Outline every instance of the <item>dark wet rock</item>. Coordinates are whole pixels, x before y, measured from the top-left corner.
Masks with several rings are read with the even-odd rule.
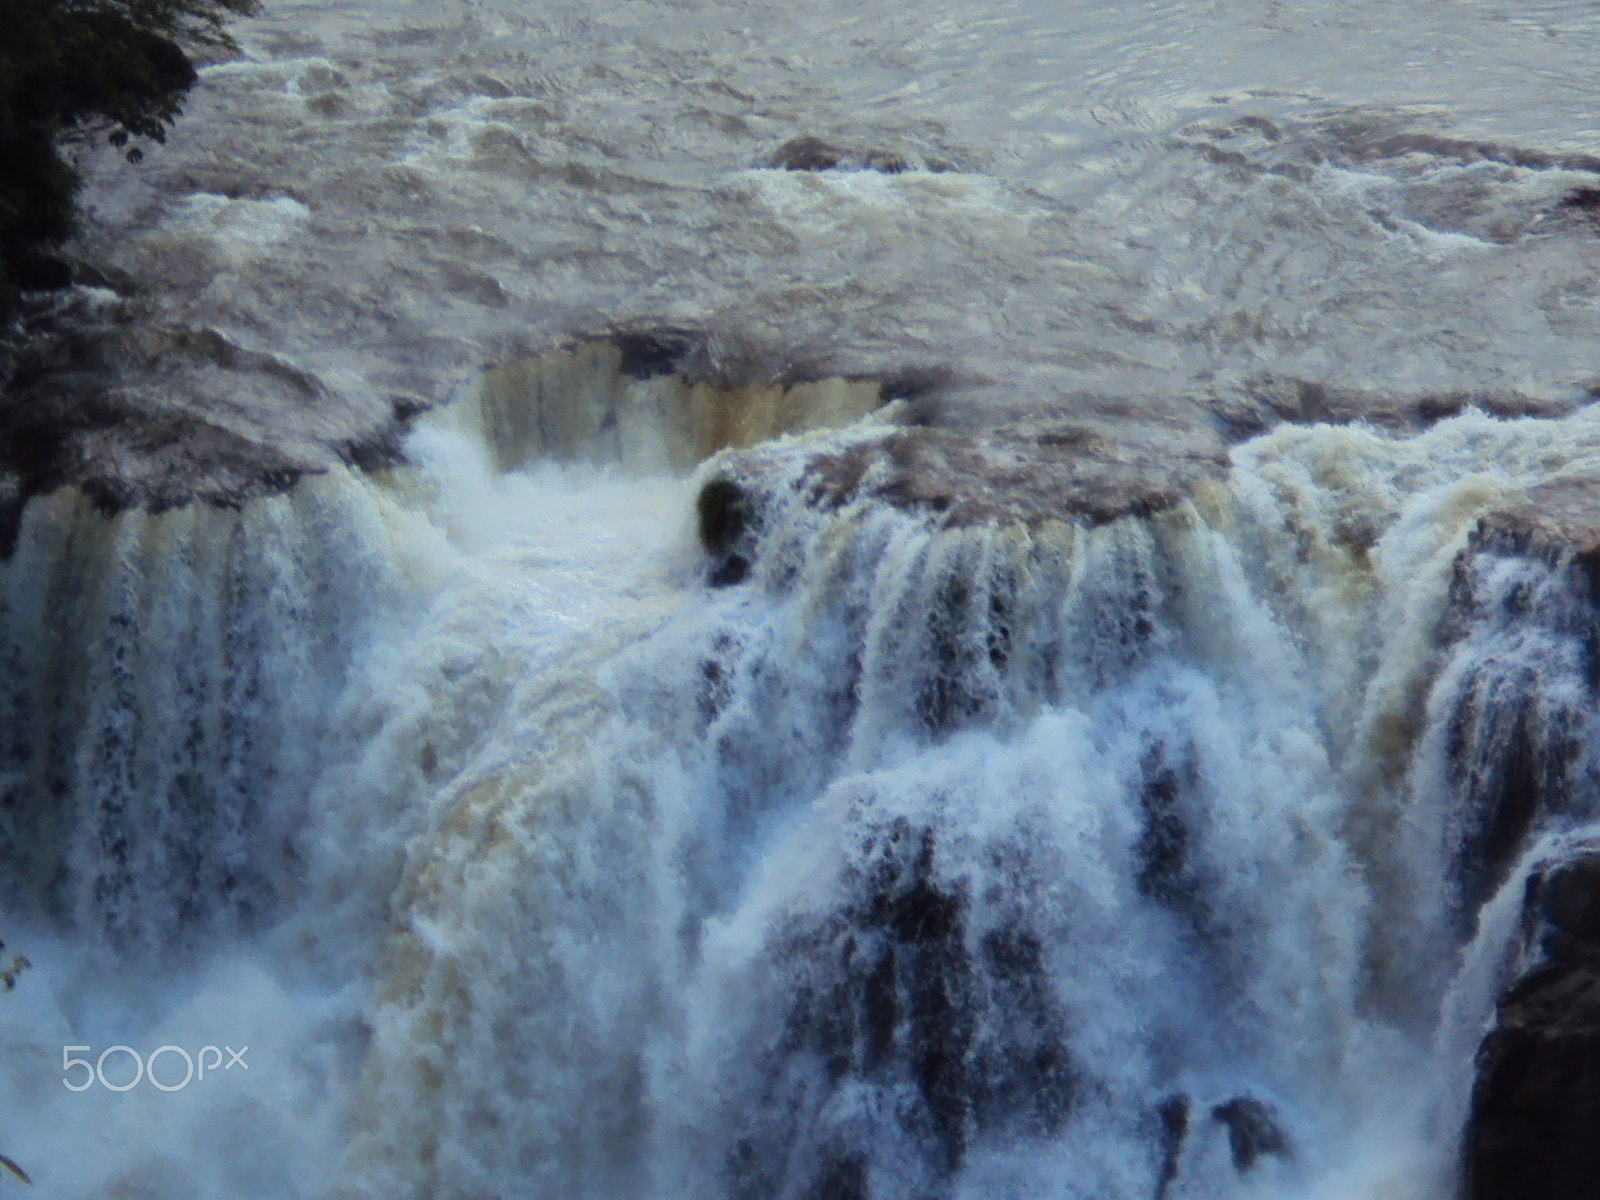
[[[838,168],[845,160],[846,152],[830,145],[817,138],[807,136],[793,139],[782,146],[766,160],[766,165],[777,169],[811,171],[820,171]]]
[[[1193,912],[1198,902],[1200,884],[1191,860],[1191,835],[1182,810],[1182,795],[1193,783],[1192,772],[1185,764],[1175,763],[1166,747],[1158,745],[1146,757],[1139,802],[1144,825],[1135,849],[1138,865],[1137,883],[1141,894],[1182,912]]]
[[[1600,215],[1600,188],[1586,187],[1576,189],[1561,201],[1559,207],[1588,214]]]
[[[697,499],[700,538],[708,553],[717,556],[728,554],[748,531],[754,515],[750,495],[736,483],[723,477],[707,481]]]
[[[711,560],[709,581],[713,587],[731,586],[743,582],[749,574],[759,513],[753,497],[737,483],[725,478],[713,478],[702,487],[696,502],[700,540]]]
[[[897,1187],[936,1187],[962,1167],[973,1138],[996,1128],[1014,1136],[1047,1136],[1063,1126],[1075,1095],[1075,1077],[1039,938],[1025,928],[1001,928],[973,937],[967,894],[936,876],[936,834],[899,818],[877,833],[846,879],[853,899],[820,928],[793,936],[786,954],[798,965],[796,992],[777,1045],[767,1058],[765,1086],[728,1161],[734,1195],[741,1197],[781,1195],[867,1197],[873,1168],[897,1173]],[[859,1127],[875,1111],[894,1112],[892,1130]]]
[[[1524,915],[1527,938],[1540,960],[1499,1001],[1496,1023],[1479,1049],[1476,1080],[1464,1148],[1464,1194],[1468,1200],[1582,1200],[1600,1195],[1600,1007],[1600,848],[1590,843],[1569,858],[1537,870],[1529,879]]]
[[[749,576],[751,565],[750,561],[742,555],[732,554],[713,566],[708,576],[708,583],[714,588],[735,586],[745,581]]]
[[[1544,866],[1529,877],[1524,908],[1524,939],[1531,947],[1554,960],[1571,961],[1600,957],[1600,846],[1581,843],[1574,853],[1560,862]]]
[[[660,327],[618,331],[609,337],[617,346],[621,355],[620,371],[627,378],[642,380],[682,373],[687,359],[704,343],[704,337],[687,330],[671,327]]]
[[[1223,435],[1233,442],[1255,437],[1281,424],[1365,424],[1403,435],[1418,433],[1441,421],[1474,409],[1501,418],[1533,417],[1554,418],[1570,415],[1584,405],[1585,398],[1578,395],[1545,396],[1491,392],[1391,392],[1331,385],[1322,381],[1264,373],[1249,378],[1236,387],[1218,391],[1208,404]]]
[[[289,489],[302,477],[350,464],[380,468],[396,463],[406,415],[381,397],[338,397],[312,372],[283,357],[246,347],[215,329],[148,326],[114,304],[105,310],[83,310],[85,289],[72,290],[60,317],[47,313],[19,346],[0,400],[0,472],[11,477],[23,497],[75,485],[109,513],[136,506],[159,511],[200,501],[232,507]],[[229,384],[227,400],[202,401],[187,390],[197,379]]]
[[[14,551],[24,509],[26,505],[26,497],[15,478],[0,473],[0,562],[8,560]]]
[[[1450,873],[1457,890],[1457,923],[1463,934],[1470,929],[1479,906],[1503,883],[1515,861],[1537,832],[1584,809],[1589,791],[1586,768],[1600,643],[1600,486],[1587,479],[1535,487],[1520,502],[1483,516],[1455,564],[1441,640],[1467,659],[1448,702],[1446,751],[1457,815],[1451,823],[1458,835]]]
[[[931,367],[908,367],[884,375],[879,380],[885,403],[897,400],[918,400],[937,393],[952,381],[952,373],[945,368]]]
[[[880,150],[859,150],[840,147],[813,136],[799,136],[785,143],[765,160],[764,165],[775,169],[815,172],[834,170],[868,170],[891,174],[902,173],[912,168],[911,162],[903,156]]]
[[[1182,1151],[1190,1130],[1192,1115],[1192,1102],[1188,1096],[1179,1094],[1170,1097],[1158,1106],[1156,1115],[1159,1126],[1161,1165],[1154,1200],[1168,1200],[1169,1192],[1177,1178]]]
[[[391,412],[393,421],[403,423],[408,422],[433,407],[431,403],[422,397],[411,395],[396,395],[390,397]]]
[[[1241,1174],[1252,1170],[1263,1157],[1273,1156],[1285,1159],[1293,1158],[1293,1147],[1273,1107],[1248,1095],[1231,1099],[1212,1108],[1212,1116],[1226,1127],[1234,1166]]]
[[[105,263],[93,263],[82,260],[71,260],[72,282],[85,287],[99,288],[125,296],[135,296],[140,290],[138,281],[127,272]]]
[[[1574,797],[1573,773],[1583,749],[1581,716],[1550,691],[1537,669],[1490,661],[1474,672],[1459,694],[1449,724],[1449,752],[1464,821],[1451,872],[1460,893],[1459,918],[1464,933],[1481,905],[1499,887],[1534,831],[1570,807]]]
[[[1478,139],[1460,138],[1423,130],[1395,130],[1386,122],[1376,122],[1364,127],[1361,117],[1347,122],[1341,141],[1343,155],[1357,162],[1369,162],[1421,155],[1467,164],[1485,162],[1536,170],[1556,170],[1574,172],[1600,172],[1600,156],[1583,152],[1570,153],[1550,152],[1524,146]]]
[[[898,428],[840,449],[820,446],[806,467],[804,487],[808,502],[821,509],[839,509],[865,498],[925,514],[942,529],[987,524],[1038,525],[1062,519],[1100,525],[1127,516],[1148,516],[1182,503],[1203,480],[1222,477],[1228,465],[1219,439],[1201,430],[1176,428],[1157,421],[1130,420],[1119,424],[1047,411],[982,429],[948,428],[933,424]],[[777,475],[780,464],[760,447],[727,455],[725,473],[759,489],[763,479]]]
[[[336,452],[342,462],[368,473],[389,470],[405,465],[408,461],[403,448],[405,434],[404,419],[397,416],[395,420],[362,436],[336,444]]]

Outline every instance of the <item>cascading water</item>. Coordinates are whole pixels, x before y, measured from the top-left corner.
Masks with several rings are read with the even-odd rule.
[[[135,178],[91,158],[85,274],[17,375],[63,434],[0,413],[0,934],[34,964],[0,1006],[0,1146],[56,1196],[832,1200],[1037,1196],[1107,1200],[1456,1200],[1478,1049],[1509,984],[1543,961],[1527,900],[1595,834],[1600,412],[1593,407],[1595,160],[1575,132],[1592,112],[1576,4],[1482,5],[1425,37],[1377,0],[1318,16],[1371,42],[1336,95],[1307,90],[1305,5],[1010,6],[891,18],[807,4],[654,5],[286,3],[247,30],[245,59],[208,66],[191,124]],[[1440,67],[1490,19],[1501,54],[1462,81]],[[1419,77],[1466,115],[1457,130],[1398,82]],[[426,416],[424,398],[486,361],[501,362]]]
[[[113,792],[39,776],[19,739],[9,806],[15,896],[35,896],[39,969],[7,1018],[9,1039],[60,1031],[64,1045],[252,1041],[253,1074],[220,1109],[228,1150],[200,1144],[220,1118],[192,1096],[161,1097],[160,1153],[129,1147],[134,1106],[112,1094],[51,1096],[45,1111],[98,1104],[119,1151],[88,1166],[50,1158],[50,1122],[19,1126],[65,1191],[177,1186],[183,1194],[724,1196],[1448,1196],[1473,1044],[1508,970],[1516,920],[1477,924],[1542,852],[1534,831],[1590,817],[1588,665],[1595,613],[1583,564],[1494,529],[1492,517],[1593,460],[1600,420],[1506,421],[1468,413],[1409,440],[1335,426],[1285,429],[1236,450],[1228,472],[1170,509],[1108,521],[962,526],[872,497],[820,504],[815,471],[892,434],[870,424],[711,460],[695,487],[555,468],[496,476],[488,449],[440,427],[417,433],[412,467],[385,479],[329,478],[237,513],[104,518],[68,500],[32,506],[9,573],[53,563],[56,603],[32,608],[36,646],[78,628],[87,670],[114,671],[176,626],[196,650],[179,671],[123,670],[171,692],[93,691],[97,717],[64,725],[70,688],[29,729],[80,729],[72,763]],[[161,985],[120,1004],[87,984],[98,961]],[[285,755],[240,805],[241,744]],[[140,593],[138,563],[188,568],[189,590]],[[607,536],[552,554],[554,530],[581,523]],[[129,955],[128,939],[169,953],[157,970]],[[203,804],[173,781],[185,765],[210,790]],[[227,655],[252,630],[274,654]],[[79,932],[45,933],[57,911]],[[222,711],[251,721],[229,738]]]
[[[287,855],[292,828],[303,818],[305,779],[316,769],[321,714],[343,683],[351,647],[363,641],[362,627],[393,602],[389,540],[380,510],[350,480],[334,477],[238,513],[196,506],[157,515],[136,511],[108,518],[73,491],[31,504],[3,577],[5,728],[3,854],[14,895],[104,934],[114,946],[141,942],[159,950],[194,926],[246,927],[270,917],[294,872]]]
[[[374,1033],[350,1185],[358,1194],[863,1196],[984,1195],[1448,1195],[1470,1046],[1433,1039],[1479,901],[1513,875],[1524,830],[1501,832],[1514,773],[1539,770],[1543,813],[1583,819],[1594,800],[1578,755],[1550,758],[1586,738],[1584,638],[1595,617],[1579,568],[1473,540],[1481,519],[1549,471],[1551,424],[1467,416],[1409,442],[1343,429],[1288,430],[1241,449],[1230,478],[1170,512],[1103,525],[957,529],[871,501],[827,512],[805,504],[805,448],[792,448],[790,473],[741,493],[751,574],[633,641],[534,678],[442,800],[436,825],[411,845]],[[1587,419],[1562,427],[1574,463],[1600,429]],[[1499,975],[1472,998],[1480,1031]]]

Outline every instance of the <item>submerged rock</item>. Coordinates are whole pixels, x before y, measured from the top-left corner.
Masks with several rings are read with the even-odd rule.
[[[1590,187],[1580,187],[1567,195],[1560,203],[1559,207],[1588,214],[1600,214],[1600,188]]]
[[[816,172],[840,169],[877,171],[887,174],[898,174],[911,169],[912,165],[906,157],[886,151],[849,149],[832,144],[813,136],[800,136],[786,142],[767,158],[764,165],[775,169]]]
[[[1253,374],[1229,387],[1218,389],[1208,400],[1208,407],[1223,430],[1234,440],[1248,439],[1283,424],[1371,425],[1401,436],[1414,435],[1444,420],[1475,410],[1506,419],[1533,417],[1554,419],[1568,416],[1583,406],[1585,398],[1571,393],[1544,395],[1507,390],[1458,390],[1372,389],[1285,375],[1269,371]]]
[[[1523,976],[1500,1001],[1495,1026],[1481,1045],[1465,1147],[1465,1195],[1468,1200],[1579,1200],[1600,1195],[1600,960],[1600,846],[1589,844],[1573,857],[1551,865],[1530,877],[1524,914],[1530,941],[1543,954],[1541,963]]]

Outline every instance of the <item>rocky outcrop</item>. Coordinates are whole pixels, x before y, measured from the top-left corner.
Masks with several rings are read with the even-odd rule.
[[[77,485],[107,513],[139,506],[157,512],[200,501],[233,508],[259,496],[281,493],[307,474],[319,474],[347,464],[373,468],[398,462],[406,421],[424,406],[412,397],[353,397],[336,393],[321,377],[282,356],[251,348],[215,329],[145,324],[99,287],[67,292],[26,329],[0,387],[0,557],[8,553],[6,496],[25,498]],[[194,390],[197,380],[228,389],[223,401]]]
[[[767,1062],[765,1086],[728,1158],[734,1197],[802,1196],[809,1200],[868,1200],[875,1166],[892,1174],[899,1186],[919,1184],[932,1192],[961,1168],[973,1137],[996,1128],[1020,1137],[1054,1134],[1066,1120],[1076,1092],[1075,1071],[1067,1051],[1064,1019],[1055,1000],[1040,939],[1026,928],[995,929],[973,936],[966,891],[938,879],[936,834],[899,819],[880,830],[846,880],[855,899],[819,927],[794,933],[786,951],[799,966],[794,1000]],[[897,1111],[892,1129],[875,1130],[873,1113]]]
[[[1517,554],[1558,566],[1568,565],[1580,572],[1589,589],[1589,598],[1600,603],[1600,479],[1585,477],[1568,477],[1529,489],[1517,504],[1508,505],[1483,518],[1473,536],[1473,549]]]
[[[698,525],[701,542],[713,562],[708,582],[716,588],[742,583],[749,573],[753,527],[757,515],[747,493],[728,479],[713,479],[702,488],[697,498]]]
[[[1559,208],[1579,212],[1591,217],[1600,214],[1600,188],[1590,187],[1580,187],[1571,192],[1560,202]]]
[[[787,141],[766,159],[764,165],[776,169],[816,172],[834,170],[867,170],[896,175],[913,168],[909,159],[891,152],[871,149],[863,150],[842,147],[813,136],[800,136]]]
[[[1475,410],[1506,419],[1523,417],[1560,418],[1575,412],[1593,397],[1580,394],[1540,395],[1506,391],[1381,391],[1265,372],[1247,378],[1206,398],[1206,405],[1229,438],[1240,441],[1263,433],[1281,424],[1371,425],[1402,436],[1416,434],[1439,422]]]
[[[1600,845],[1591,841],[1563,860],[1548,865],[1530,877],[1525,910],[1526,937],[1541,959],[1500,1000],[1495,1026],[1481,1045],[1465,1147],[1464,1194],[1467,1200],[1585,1200],[1600,1195],[1600,1017]]]
[[[1468,930],[1478,907],[1499,887],[1534,834],[1554,820],[1582,815],[1587,802],[1585,749],[1593,728],[1594,684],[1600,649],[1600,485],[1579,479],[1534,488],[1520,499],[1481,518],[1454,569],[1443,638],[1462,662],[1449,703],[1447,757],[1458,808],[1458,843],[1453,866],[1461,929]]]
[[[157,512],[199,501],[230,507],[286,490],[303,477],[347,465],[370,471],[403,463],[402,445],[411,419],[432,406],[419,396],[347,395],[293,359],[247,346],[219,330],[145,325],[99,284],[86,283],[39,313],[0,380],[0,556],[6,554],[13,500],[77,485],[108,513],[139,506]],[[931,375],[914,371],[877,377],[836,376],[799,369],[779,356],[745,359],[726,353],[703,332],[673,326],[621,327],[483,372],[440,417],[481,444],[494,468],[510,472],[547,459],[590,462],[648,471],[687,470],[712,453],[789,433],[844,425],[928,384]],[[224,389],[226,402],[205,394]]]
[[[1058,409],[982,428],[903,425],[843,446],[818,443],[805,466],[802,485],[808,503],[820,509],[838,509],[865,498],[927,515],[941,529],[983,525],[1036,525],[1063,520],[1096,525],[1167,510],[1191,496],[1202,480],[1220,478],[1228,468],[1222,441],[1204,430],[1174,428],[1156,421],[1110,423]],[[778,452],[760,448],[723,457],[716,476],[758,495],[784,474],[793,448]]]

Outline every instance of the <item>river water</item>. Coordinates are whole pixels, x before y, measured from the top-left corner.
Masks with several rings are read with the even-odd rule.
[[[1593,599],[1569,553],[1495,533],[1600,479],[1600,338],[1600,107],[1591,76],[1600,12],[1590,3],[1251,3],[863,5],[267,0],[235,59],[207,66],[181,125],[138,169],[86,148],[85,231],[71,252],[101,272],[63,302],[82,359],[109,362],[116,402],[288,448],[306,477],[248,505],[104,513],[73,488],[30,501],[0,577],[0,846],[7,946],[34,962],[0,1006],[0,1148],[60,1197],[657,1197],[1445,1200],[1452,1196],[1476,1046],[1517,958],[1524,875],[1594,813]],[[820,504],[811,463],[848,460],[908,421],[964,437],[1047,413],[1104,458],[1210,456],[1211,475],[1120,519],[961,523],[870,491]],[[682,381],[633,378],[604,336],[624,326],[688,331]],[[332,447],[399,407],[412,421],[403,464],[343,466]],[[90,469],[135,476],[173,441],[109,436]],[[788,172],[768,164],[799,135],[839,147],[846,169]],[[737,495],[737,571],[706,517],[718,486]],[[1505,798],[1534,777],[1543,803],[1532,829],[1505,833]],[[245,1058],[167,1091],[208,1045]],[[753,457],[710,452],[785,431]],[[1014,475],[975,484],[1001,508]]]

